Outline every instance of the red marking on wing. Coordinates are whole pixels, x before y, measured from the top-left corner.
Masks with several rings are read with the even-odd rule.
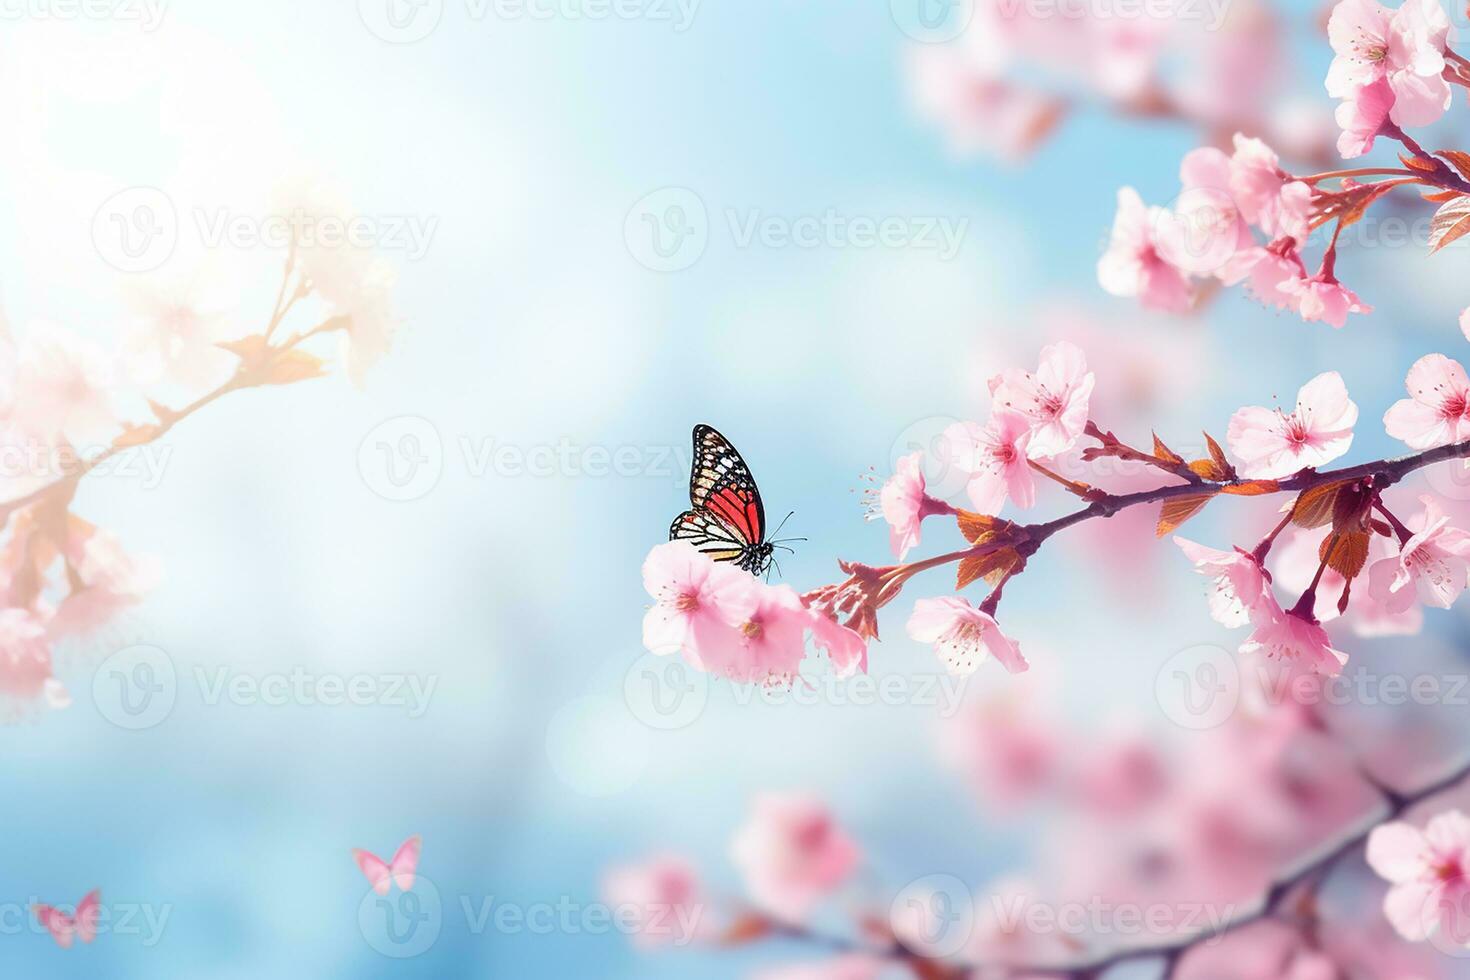
[[[763,531],[754,495],[740,488],[725,486],[709,497],[706,508],[729,527],[740,535],[747,545],[762,542]]]

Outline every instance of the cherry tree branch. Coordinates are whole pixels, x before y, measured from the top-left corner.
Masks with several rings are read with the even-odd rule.
[[[832,604],[834,612],[848,615],[848,626],[876,637],[876,610],[897,596],[908,579],[922,570],[989,556],[1008,548],[1014,550],[1017,560],[1005,573],[1006,580],[1023,572],[1026,560],[1056,534],[1087,521],[1110,517],[1134,507],[1192,497],[1208,500],[1218,496],[1260,496],[1300,492],[1332,484],[1368,481],[1376,495],[1418,469],[1448,460],[1470,458],[1470,440],[1398,457],[1388,458],[1330,470],[1306,469],[1283,480],[1246,479],[1233,475],[1226,479],[1209,480],[1192,473],[1196,480],[1116,495],[1089,486],[1090,503],[1051,521],[1023,524],[993,519],[995,529],[968,548],[909,563],[877,568],[856,562],[838,562],[851,577],[845,582],[806,594],[809,601]],[[1100,432],[1093,437],[1112,439],[1111,434]],[[1173,472],[1167,463],[1160,467]],[[1142,456],[1141,450],[1127,451]]]
[[[1375,827],[1399,817],[1417,805],[1454,788],[1470,778],[1470,760],[1465,761],[1444,776],[1412,792],[1403,793],[1360,771],[1366,783],[1383,795],[1383,812],[1360,831],[1344,838],[1314,859],[1273,882],[1254,909],[1214,928],[1156,944],[1131,947],[1101,954],[1093,958],[1054,965],[1030,965],[1006,963],[951,963],[930,959],[897,940],[877,945],[771,920],[763,921],[758,934],[797,940],[841,954],[867,955],[908,967],[921,980],[956,980],[976,970],[1000,971],[1008,975],[1053,978],[1057,980],[1101,980],[1110,971],[1125,964],[1146,960],[1160,960],[1163,970],[1161,977],[1168,980],[1181,960],[1192,950],[1252,924],[1279,915],[1289,898],[1306,888],[1318,888],[1339,863],[1362,847]]]

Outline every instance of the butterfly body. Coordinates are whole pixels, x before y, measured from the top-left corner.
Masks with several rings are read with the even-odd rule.
[[[690,487],[691,508],[676,517],[670,527],[670,540],[687,541],[715,560],[732,562],[753,574],[763,574],[770,568],[776,545],[767,539],[764,506],[759,490],[744,460],[729,441],[710,425],[700,424],[693,429],[693,453]]]

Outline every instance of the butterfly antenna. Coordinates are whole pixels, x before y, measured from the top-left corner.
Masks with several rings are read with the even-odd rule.
[[[784,545],[779,544],[775,542],[771,542],[773,547],[788,551],[790,553],[795,554],[795,550]]]
[[[782,575],[782,573],[778,562],[772,555],[770,564],[775,566],[778,576]],[[769,582],[770,574],[770,567],[768,566],[766,573],[766,581]]]
[[[794,509],[785,516],[772,533],[775,534],[779,534],[780,530],[784,527],[784,525],[794,513]]]
[[[774,544],[772,545],[793,541],[806,541],[810,539],[804,537],[791,537],[793,538],[771,539],[769,543]]]

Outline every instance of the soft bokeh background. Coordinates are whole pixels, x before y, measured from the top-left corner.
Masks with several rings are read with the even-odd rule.
[[[364,214],[435,223],[423,257],[396,255],[404,332],[360,392],[341,377],[224,400],[174,432],[158,485],[119,475],[86,482],[77,509],[166,564],[165,584],[109,637],[71,650],[62,670],[77,704],[2,731],[7,857],[0,864],[0,903],[71,902],[98,885],[106,901],[170,909],[160,941],[118,935],[66,953],[29,929],[0,937],[0,969],[8,976],[732,976],[805,953],[773,946],[732,955],[638,954],[617,934],[471,932],[460,902],[591,903],[607,864],[667,848],[700,856],[719,891],[736,891],[725,848],[754,791],[803,787],[824,795],[869,853],[865,884],[880,908],[906,881],[941,870],[977,883],[1027,862],[1026,826],[983,819],[968,790],[936,755],[938,711],[921,705],[746,705],[718,683],[691,724],[669,732],[645,726],[624,696],[640,684],[641,559],[683,504],[690,425],[712,421],[741,447],[787,532],[807,537],[781,574],[803,590],[833,579],[836,556],[881,559],[887,534],[861,520],[860,474],[930,440],[949,419],[983,414],[985,377],[1068,332],[1092,337],[1102,390],[1155,411],[1108,423],[1190,442],[1242,403],[1268,404],[1322,369],[1340,369],[1364,414],[1354,458],[1393,451],[1377,422],[1417,355],[1462,346],[1454,318],[1465,303],[1463,253],[1426,258],[1417,246],[1348,252],[1340,271],[1379,312],[1340,332],[1272,315],[1232,292],[1195,320],[1154,321],[1100,294],[1092,273],[1121,183],[1162,204],[1175,193],[1177,160],[1196,140],[1188,129],[1080,115],[1023,168],[953,158],[912,112],[902,64],[908,40],[883,4],[749,0],[700,4],[687,31],[647,19],[477,19],[450,0],[438,29],[416,44],[386,44],[352,3],[173,1],[154,32],[130,23],[13,18],[0,25],[0,286],[12,330],[51,320],[112,344],[131,281],[93,247],[92,218],[112,193],[137,185],[161,188],[176,205],[259,215],[270,186],[301,173],[326,174]],[[1098,547],[1058,542],[1007,593],[1003,617],[1076,725],[1128,720],[1181,740],[1152,697],[1158,668],[1180,648],[1226,641],[1174,549],[1141,535]],[[347,852],[361,846],[385,856],[411,832],[425,836],[421,870],[443,899],[443,929],[430,950],[405,961],[379,955],[357,925],[365,885]],[[196,671],[261,675],[300,667],[317,674],[409,673],[437,685],[427,709],[206,704]],[[969,223],[957,255],[919,249],[740,246],[726,217],[823,215],[929,217]],[[177,705],[160,725],[133,733],[109,723],[89,694],[98,663],[139,642],[164,649],[179,671]],[[644,266],[624,224],[640,198],[666,186],[689,189],[708,211],[708,247],[689,269],[659,273]],[[216,276],[242,334],[258,329],[273,296],[276,254],[202,247],[187,220],[179,247],[157,276]],[[385,500],[374,452],[379,424],[409,416],[439,436],[438,484],[412,501]],[[633,476],[525,475],[476,461],[507,445],[518,452],[634,448]],[[933,655],[902,637],[902,603],[886,619],[871,671],[915,679],[935,672]],[[1200,521],[1200,538],[1255,540],[1270,520],[1267,504]],[[1328,54],[1298,9],[1301,89],[1315,97]],[[1012,681],[991,663],[969,682],[971,698]],[[1164,371],[1130,372],[1145,350],[1164,360]]]

